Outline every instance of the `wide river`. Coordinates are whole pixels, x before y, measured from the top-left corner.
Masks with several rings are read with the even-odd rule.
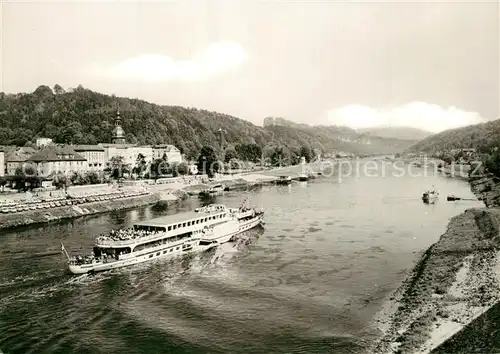
[[[431,174],[418,177],[394,175],[394,166],[378,162],[378,169],[385,168],[384,176],[357,174],[339,180],[337,176],[320,178],[309,182],[295,182],[289,186],[266,186],[248,192],[254,205],[265,208],[265,226],[242,235],[244,242],[228,243],[213,251],[188,258],[157,262],[90,276],[71,276],[67,271],[64,257],[60,251],[60,239],[69,250],[90,249],[94,237],[110,229],[131,225],[135,221],[195,208],[205,202],[193,197],[176,207],[152,206],[47,225],[0,232],[0,351],[6,354],[51,353],[148,353],[365,353],[367,347],[379,334],[373,320],[391,293],[398,287],[422,251],[436,241],[446,228],[449,218],[471,207],[482,206],[478,201],[446,202],[446,195],[453,193],[462,197],[474,198],[466,181]],[[433,184],[440,193],[440,200],[434,205],[424,205],[420,194]],[[233,206],[240,205],[244,192],[228,192],[214,201]]]

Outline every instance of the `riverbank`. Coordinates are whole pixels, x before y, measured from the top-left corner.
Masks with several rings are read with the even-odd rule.
[[[428,353],[460,330],[471,321],[495,304],[500,298],[500,263],[498,250],[500,246],[499,228],[500,224],[500,210],[495,208],[469,209],[464,213],[455,217],[450,221],[447,231],[441,236],[440,240],[426,251],[414,268],[410,276],[393,296],[379,316],[377,323],[384,334],[379,342],[373,348],[373,353]]]
[[[445,232],[438,241],[423,254],[407,279],[393,295],[379,315],[376,322],[383,334],[382,338],[373,348],[373,353],[428,353],[436,349],[478,317],[485,313],[500,300],[500,213],[500,180],[491,174],[482,173],[468,178],[472,192],[485,204],[485,208],[471,209],[451,219]],[[464,178],[462,174],[457,176],[456,171],[440,171],[450,176]]]
[[[68,219],[120,210],[130,209],[156,203],[160,201],[175,202],[179,199],[173,195],[169,197],[160,193],[151,194],[135,197],[101,201],[76,205],[57,207],[46,210],[33,210],[11,214],[0,214],[0,229],[5,229],[10,228],[51,222]]]
[[[46,223],[66,219],[75,218],[87,215],[93,215],[112,211],[130,209],[160,202],[174,202],[180,199],[184,199],[189,195],[198,195],[200,191],[207,189],[209,185],[197,182],[198,176],[191,178],[176,179],[170,183],[149,185],[143,181],[139,184],[131,187],[131,189],[145,187],[150,194],[134,197],[100,201],[96,202],[49,208],[51,209],[38,209],[6,214],[0,214],[0,229],[6,229],[15,227]],[[294,175],[302,170],[304,166],[293,166],[289,167],[273,169],[258,173],[253,173],[241,175],[218,175],[211,184],[221,183],[233,190],[243,190],[253,186],[272,183],[276,183],[277,175],[284,173]],[[107,190],[111,187],[105,186]]]
[[[488,174],[474,175],[470,177],[470,181],[471,189],[478,198],[483,201],[486,207],[500,207],[500,178],[497,177],[490,173],[486,173]]]

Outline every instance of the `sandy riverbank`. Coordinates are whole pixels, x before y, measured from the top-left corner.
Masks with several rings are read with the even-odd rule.
[[[411,275],[394,295],[378,318],[379,327],[384,333],[381,340],[374,346],[372,353],[427,353],[459,331],[466,325],[493,305],[500,299],[500,263],[499,259],[500,237],[499,233],[500,219],[500,210],[495,208],[469,209],[464,213],[453,218],[450,222],[447,230],[441,237],[439,241],[428,249],[414,268]]]

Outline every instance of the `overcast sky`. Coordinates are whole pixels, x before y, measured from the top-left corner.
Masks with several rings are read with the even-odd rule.
[[[31,92],[38,86],[59,84],[66,88],[80,84],[95,91],[139,98],[159,104],[189,106],[224,112],[260,124],[265,116],[278,116],[310,124],[340,124],[358,127],[377,125],[406,125],[435,131],[499,117],[499,5],[494,2],[362,2],[346,1],[210,0],[202,1],[117,2],[5,2],[1,5],[2,17],[1,90],[7,92]]]

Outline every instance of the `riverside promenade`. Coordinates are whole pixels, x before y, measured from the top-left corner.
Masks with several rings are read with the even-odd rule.
[[[274,183],[280,175],[298,176],[305,167],[300,165],[255,172],[249,172],[233,175],[225,175],[219,174],[210,179],[205,175],[197,176],[186,176],[155,181],[151,180],[144,180],[126,181],[122,186],[107,184],[79,186],[71,186],[66,190],[41,190],[31,193],[7,193],[0,196],[0,229],[52,222],[113,211],[133,208],[160,202],[175,203],[180,199],[190,194],[196,194],[200,191],[219,183],[234,189],[263,184]],[[309,170],[318,166],[306,166]]]

